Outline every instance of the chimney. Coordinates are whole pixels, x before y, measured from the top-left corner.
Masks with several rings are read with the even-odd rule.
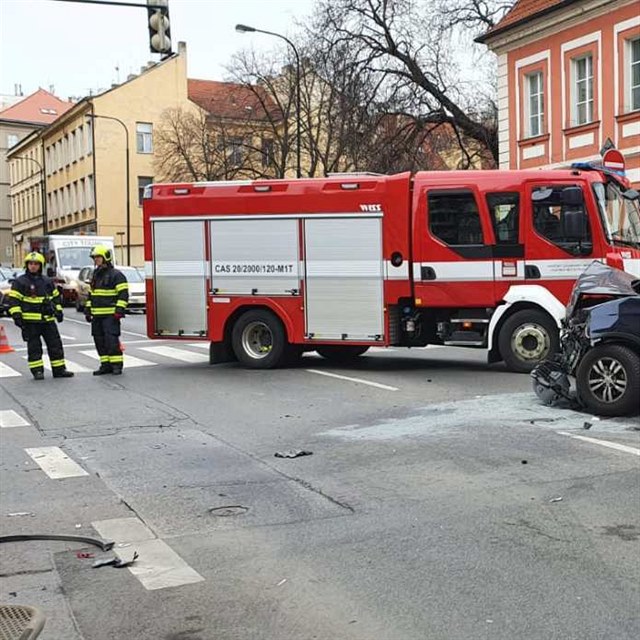
[[[127,75],[127,81],[130,81],[137,77],[136,74],[132,73],[131,73]]]
[[[187,49],[187,47],[186,42],[182,41],[178,41],[178,54],[181,55],[186,55]]]

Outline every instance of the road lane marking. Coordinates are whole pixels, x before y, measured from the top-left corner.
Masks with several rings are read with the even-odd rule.
[[[157,364],[157,363],[142,359],[125,353],[124,356],[124,366],[127,368],[133,368],[140,367],[153,366]],[[92,351],[86,351],[82,350],[81,353],[95,360],[99,360],[98,352]]]
[[[399,388],[375,382],[353,377],[344,376],[320,370],[312,369],[306,369],[307,372],[315,374],[329,377],[352,382],[366,385],[390,391],[398,391]]]
[[[127,568],[141,583],[148,590],[154,590],[201,582],[205,579],[187,564],[170,546],[163,541],[156,538],[152,531],[137,517],[91,522],[95,530],[105,539],[113,540],[116,544],[114,551],[117,556],[129,556],[133,550],[138,552],[139,556],[135,563]],[[126,548],[118,548],[117,544],[128,544]]]
[[[72,477],[89,476],[88,472],[70,458],[58,447],[40,447],[36,448],[26,448],[25,451],[51,479],[62,479]]]
[[[121,332],[127,334],[136,336],[138,337],[147,338],[149,337],[144,334],[136,333],[137,332],[132,332],[127,330],[121,329]],[[74,319],[65,317],[65,321],[72,322],[83,325],[89,325],[91,324],[87,322]]]
[[[21,373],[13,369],[4,363],[0,361],[0,378],[21,377],[22,375]]]
[[[616,450],[638,456],[640,456],[640,449],[617,443],[593,438],[585,436],[574,434],[567,432],[556,432],[562,435],[594,444],[595,444]]]
[[[142,347],[141,350],[146,352],[189,363],[196,363],[209,362],[209,358],[206,354],[197,353],[167,346],[156,346],[154,347]]]
[[[30,426],[30,423],[23,418],[18,413],[13,410],[0,410],[0,428],[6,428],[13,427]]]
[[[188,346],[203,349],[209,350],[210,348],[210,343],[208,342],[197,342],[193,343],[188,343]]]
[[[76,340],[76,338],[72,336],[69,336],[65,334],[60,334],[60,337],[65,340],[72,340],[72,341]]]

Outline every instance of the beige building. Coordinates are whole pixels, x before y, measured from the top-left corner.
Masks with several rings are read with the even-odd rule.
[[[13,231],[14,253],[19,261],[28,249],[28,239],[43,232],[42,216],[34,215],[33,183],[28,174],[27,163],[16,158],[41,154],[45,168],[46,216],[46,232],[58,234],[95,234],[113,237],[117,247],[116,258],[122,264],[143,266],[142,194],[145,186],[153,182],[154,132],[159,125],[162,113],[169,108],[189,107],[186,68],[186,46],[180,42],[178,53],[161,62],[147,66],[137,75],[101,94],[84,98],[47,127],[24,139],[7,154],[11,169],[11,192],[13,208]],[[127,139],[130,178],[127,186]],[[129,218],[127,222],[127,203],[129,207]]]
[[[9,166],[7,162],[7,154],[10,149],[34,131],[42,128],[52,122],[72,106],[72,104],[61,100],[47,91],[41,89],[28,96],[0,96],[0,265],[9,265],[13,264],[13,253],[11,203],[9,198],[10,184]],[[24,161],[25,168],[20,173],[25,182],[22,186],[25,212],[39,218],[43,215],[38,194],[41,188],[42,178],[38,153],[34,149],[29,160]]]

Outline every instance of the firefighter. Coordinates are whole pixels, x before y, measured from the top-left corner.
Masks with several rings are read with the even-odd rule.
[[[95,268],[90,287],[90,293],[85,306],[85,317],[87,322],[91,322],[94,341],[100,360],[100,366],[98,370],[94,371],[93,375],[122,374],[123,364],[123,355],[120,345],[121,321],[124,317],[128,302],[128,282],[125,276],[113,266],[113,257],[111,248],[101,245],[95,245],[90,254],[94,261]]]
[[[74,374],[66,369],[62,342],[55,321],[59,323],[63,321],[63,314],[60,293],[51,279],[42,274],[46,260],[42,254],[33,251],[24,258],[25,272],[13,282],[9,296],[11,300],[9,311],[17,327],[21,329],[23,338],[27,344],[29,368],[35,380],[44,380],[43,352],[41,338],[45,341],[53,375],[54,378],[71,378]]]

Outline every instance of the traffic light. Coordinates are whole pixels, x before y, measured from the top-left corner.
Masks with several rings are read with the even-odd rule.
[[[150,51],[165,56],[171,55],[172,51],[171,42],[168,0],[147,0]]]

